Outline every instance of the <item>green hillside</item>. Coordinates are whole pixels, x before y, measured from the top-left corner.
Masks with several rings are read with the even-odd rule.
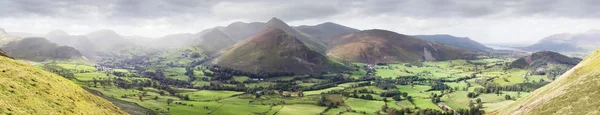
[[[344,68],[342,65],[331,61],[325,56],[316,51],[314,51],[297,38],[277,28],[269,28],[256,34],[252,37],[248,38],[247,40],[237,44],[231,49],[217,59],[217,64],[239,70],[258,72],[258,71],[275,72],[291,72],[300,73],[321,72],[325,72],[331,70],[338,70]]]
[[[15,114],[19,115],[26,114],[108,114],[112,115],[123,114],[127,114],[108,101],[89,93],[78,86],[74,83],[55,74],[50,73],[33,67],[5,57],[0,57],[0,109],[0,113],[5,114]]]
[[[600,114],[600,101],[595,100],[600,98],[600,93],[598,93],[598,88],[600,88],[600,73],[597,71],[600,70],[600,49],[595,51],[587,57],[580,63],[572,69],[568,71],[556,80],[553,82],[535,91],[507,107],[497,112],[501,115],[514,114],[541,115],[548,115],[552,114],[569,115]]]
[[[66,46],[60,46],[44,38],[33,37],[31,38],[25,38],[21,40],[11,42],[3,46],[2,49],[9,55],[17,59],[29,60],[34,61],[39,61],[39,62],[51,60],[76,60],[83,59],[82,55],[79,51],[74,48]]]

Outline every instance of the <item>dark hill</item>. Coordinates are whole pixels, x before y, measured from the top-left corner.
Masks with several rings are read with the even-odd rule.
[[[510,66],[515,68],[530,69],[532,74],[540,75],[553,74],[553,76],[557,76],[565,72],[570,69],[581,61],[581,59],[576,58],[572,58],[555,52],[549,51],[541,51],[532,54],[528,56],[523,57],[516,60],[511,63]]]
[[[278,28],[264,28],[263,30],[243,41],[235,45],[216,60],[216,64],[219,65],[239,70],[255,72],[287,72],[302,73],[323,72],[343,70],[347,68],[339,64],[330,60],[324,55],[311,49],[303,42],[294,36]]]
[[[385,30],[379,30],[376,29],[372,30],[366,30],[342,35],[332,39],[330,43],[329,49],[327,54],[330,56],[350,61],[369,63],[373,64],[378,62],[391,63],[403,62],[410,63],[419,63],[423,61],[448,60],[465,58],[472,56],[472,52],[462,49],[422,40],[409,36]]]
[[[80,52],[74,48],[67,46],[59,46],[59,45],[49,41],[44,38],[34,37],[31,38],[23,38],[22,40],[16,41],[11,42],[5,45],[1,48],[9,55],[17,59],[21,59],[35,61],[59,60],[74,60],[83,59]]]

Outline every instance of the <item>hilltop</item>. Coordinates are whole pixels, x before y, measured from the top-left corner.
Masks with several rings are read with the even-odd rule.
[[[18,41],[14,41],[9,43],[5,45],[1,48],[9,55],[17,59],[21,59],[40,62],[44,61],[53,60],[78,60],[83,59],[82,55],[79,51],[74,48],[67,46],[61,46],[46,39],[37,37],[30,38],[24,38]]]
[[[322,42],[315,38],[314,37],[302,32],[295,29],[290,26],[283,21],[277,18],[274,17],[268,21],[259,31],[259,32],[263,32],[267,30],[272,28],[276,28],[280,29],[288,34],[289,34],[296,37],[297,39],[301,41],[307,46],[311,49],[320,53],[324,54],[327,48],[326,44]]]
[[[124,37],[116,33],[115,31],[111,30],[99,30],[85,35],[95,46],[95,50],[98,51],[110,51],[119,49],[130,46],[131,46],[135,45],[132,43]]]
[[[330,56],[350,61],[369,63],[373,64],[378,62],[391,63],[403,62],[410,63],[419,63],[423,61],[446,60],[459,59],[472,54],[472,52],[462,49],[443,45],[418,39],[411,36],[404,35],[385,30],[379,30],[375,29],[373,30],[366,30],[342,35],[332,39],[330,43],[329,49],[327,54]]]
[[[19,62],[5,57],[0,56],[0,71],[1,69],[0,78],[0,113],[7,114],[114,114],[127,114],[108,101],[89,93],[74,83],[62,77]]]
[[[473,52],[487,52],[491,49],[484,45],[467,37],[457,37],[449,35],[444,34],[441,34],[437,35],[416,35],[413,37],[425,40],[432,41],[442,44],[456,47],[463,48],[469,50]]]
[[[58,44],[59,45],[72,47],[76,49],[85,56],[89,58],[93,57],[95,52],[95,44],[90,41],[86,36],[76,35],[71,35],[64,31],[60,30],[53,30],[45,35],[46,38],[50,41]]]
[[[595,100],[600,98],[600,94],[597,89],[600,88],[600,73],[597,71],[600,70],[600,48],[588,56],[576,66],[562,75],[553,82],[541,88],[536,90],[525,97],[497,112],[501,115],[514,114],[547,115],[552,114],[569,114],[573,115],[594,114],[598,114],[600,105],[600,101]]]
[[[298,38],[278,28],[266,28],[251,37],[235,45],[231,49],[227,51],[217,59],[216,65],[219,65],[239,70],[255,72],[263,71],[266,72],[284,72],[305,73],[318,72],[335,71],[345,69],[340,63],[333,62],[319,52],[313,50]]]
[[[329,40],[335,36],[343,34],[356,32],[360,31],[360,30],[348,27],[334,23],[330,22],[325,22],[327,23],[324,23],[312,26],[306,26],[306,25],[295,27],[295,29],[296,29],[312,36],[318,39],[323,42],[329,42]]]
[[[224,49],[228,48],[234,44],[235,44],[235,41],[233,40],[219,29],[212,29],[212,30],[204,34],[197,39],[193,42],[194,45],[199,47],[205,51],[205,53],[212,54],[218,53],[220,51]]]

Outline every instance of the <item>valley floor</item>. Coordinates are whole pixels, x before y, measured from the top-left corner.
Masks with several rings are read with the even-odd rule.
[[[354,67],[355,71],[309,75],[263,76],[259,78],[254,74],[245,74],[213,66],[197,65],[190,66],[185,64],[201,61],[203,58],[192,59],[188,58],[172,57],[168,59],[150,59],[152,64],[141,69],[116,69],[95,65],[74,64],[66,63],[49,63],[36,66],[69,78],[81,86],[104,97],[133,114],[162,113],[177,115],[188,114],[214,114],[218,115],[263,114],[299,115],[314,114],[344,115],[361,114],[374,114],[395,112],[400,113],[409,113],[435,111],[450,111],[483,110],[487,112],[493,111],[503,107],[526,95],[531,91],[544,85],[550,81],[547,76],[537,75],[528,75],[528,70],[510,68],[506,65],[515,59],[505,58],[495,58],[475,60],[458,60],[431,62],[425,62],[421,65],[401,64],[390,64],[370,65],[359,63],[353,63],[347,64]]]

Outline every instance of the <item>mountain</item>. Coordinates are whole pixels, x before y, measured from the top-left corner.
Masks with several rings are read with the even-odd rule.
[[[547,85],[534,91],[526,96],[518,100],[505,108],[502,109],[497,112],[500,115],[548,115],[552,114],[561,115],[571,115],[598,114],[598,110],[600,106],[600,101],[596,101],[600,98],[600,93],[598,93],[600,77],[600,73],[598,72],[600,65],[600,48],[599,50],[594,51],[572,69],[565,73],[554,81]]]
[[[193,41],[194,46],[199,46],[202,50],[209,54],[214,54],[231,46],[237,43],[219,29],[212,29],[209,33],[205,33],[198,38]]]
[[[467,37],[457,37],[449,35],[443,34],[439,34],[437,35],[417,35],[413,36],[413,37],[425,40],[432,41],[442,44],[452,46],[461,48],[469,50],[473,52],[486,52],[491,49],[487,47],[486,46]]]
[[[329,39],[335,36],[348,33],[359,32],[360,30],[348,27],[334,23],[330,22],[325,22],[327,23],[324,23],[312,26],[306,26],[306,25],[295,27],[295,29],[310,35],[318,39],[323,42],[329,42]]]
[[[299,39],[291,34],[287,33],[283,30],[278,28],[263,28],[262,30],[247,39],[236,44],[230,49],[224,53],[215,60],[215,64],[218,65],[228,67],[234,69],[253,72],[287,72],[302,73],[323,72],[343,70],[347,68],[340,64],[330,60],[324,55],[312,49]]]
[[[74,83],[62,77],[14,60],[0,56],[0,68],[1,66],[0,79],[1,83],[0,84],[0,113],[7,114],[14,114],[18,115],[25,114],[113,114],[127,114],[114,105],[110,102],[94,95],[86,91]]]
[[[576,65],[582,60],[577,58],[572,58],[555,52],[549,51],[541,51],[532,54],[528,56],[522,57],[514,61],[509,65],[512,67],[517,68],[528,69],[532,70],[532,74],[542,75],[546,75],[548,73],[555,72],[554,74],[560,75]]]
[[[1,46],[13,41],[17,41],[21,39],[20,37],[12,36],[5,31],[4,29],[0,28],[0,46]]]
[[[448,60],[464,58],[472,56],[472,52],[462,49],[422,40],[409,36],[396,33],[391,31],[374,29],[375,30],[366,30],[358,32],[346,34],[333,38],[330,43],[328,53],[329,56],[349,61],[368,63],[374,64],[379,62],[392,63],[400,62],[413,63],[420,63],[421,61],[438,60]]]
[[[533,45],[526,47],[520,49],[531,51],[539,51],[544,50],[562,52],[578,52],[583,51],[585,52],[592,51],[597,48],[600,47],[600,31],[596,30],[591,30],[583,33],[573,34],[566,33],[553,35],[552,35],[548,37],[544,38]]]
[[[142,36],[134,35],[130,36],[123,36],[123,38],[127,40],[129,42],[135,45],[141,46],[145,46],[149,45],[153,40],[154,42],[154,38]]]
[[[129,41],[122,36],[116,33],[115,31],[111,30],[99,30],[85,35],[95,46],[96,47],[96,51],[109,51],[119,49],[125,47],[135,45]]]
[[[156,39],[149,44],[150,47],[159,48],[175,48],[187,46],[193,45],[192,44],[196,35],[188,33],[181,33],[179,34],[172,34],[161,37]]]
[[[277,18],[274,17],[268,21],[263,27],[261,27],[260,31],[262,31],[273,28],[277,28],[282,30],[287,33],[293,36],[294,36],[304,43],[310,48],[320,53],[322,53],[324,54],[327,48],[326,44],[315,38],[307,34],[297,30],[291,27],[287,24],[281,20]]]
[[[37,61],[42,62],[40,61],[55,60],[76,60],[83,59],[82,55],[79,51],[74,48],[67,46],[61,46],[48,40],[44,38],[36,37],[30,38],[23,38],[22,40],[16,41],[11,42],[5,45],[1,48],[9,55],[17,59],[21,59],[33,61]]]
[[[232,40],[237,41],[235,42],[241,41],[249,37],[255,33],[259,31],[259,29],[266,23],[258,22],[245,23],[243,22],[235,22],[225,27],[218,27],[216,28],[222,31],[222,32],[227,34]]]
[[[73,47],[83,54],[86,57],[93,57],[93,56],[95,52],[95,46],[86,36],[76,35],[71,35],[64,31],[60,30],[53,30],[45,35],[46,38],[50,41],[56,43],[60,45]]]

